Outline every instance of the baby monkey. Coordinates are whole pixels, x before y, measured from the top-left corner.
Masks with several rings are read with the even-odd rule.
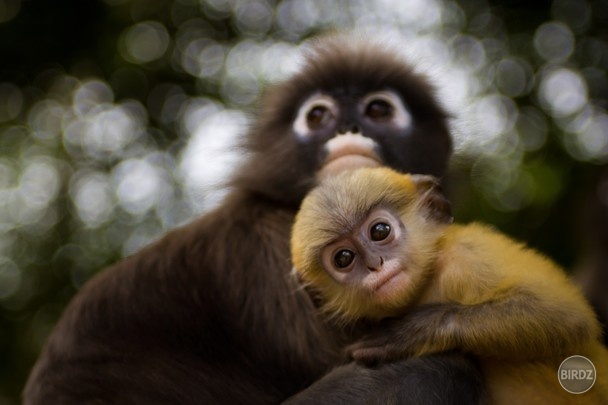
[[[453,225],[449,201],[442,195],[438,182],[431,176],[401,174],[384,167],[346,172],[326,180],[306,197],[297,216],[292,232],[291,246],[293,263],[298,276],[305,286],[320,297],[322,308],[327,315],[343,323],[367,327],[363,338],[348,347],[347,351],[357,362],[372,363],[449,351],[461,351],[477,357],[487,381],[491,403],[608,403],[608,353],[599,340],[600,328],[593,312],[578,289],[558,266],[540,254],[487,227],[477,224]],[[558,367],[563,360],[572,355],[583,355],[594,363],[597,375],[595,385],[588,391],[579,395],[569,393],[559,386]]]

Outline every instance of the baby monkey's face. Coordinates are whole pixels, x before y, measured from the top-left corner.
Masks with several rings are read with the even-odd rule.
[[[348,321],[364,318],[379,319],[403,314],[424,290],[426,283],[432,276],[438,253],[438,243],[451,219],[449,203],[441,193],[437,180],[429,176],[401,174],[386,168],[366,168],[343,173],[325,180],[305,198],[292,229],[292,259],[294,268],[303,284],[317,291],[322,298],[324,311]]]
[[[403,223],[397,214],[388,208],[374,208],[360,223],[323,248],[321,252],[321,262],[324,268],[331,277],[345,288],[353,288],[361,291],[373,301],[380,303],[384,301],[390,302],[408,288],[411,280],[405,255],[407,250],[406,229]]]

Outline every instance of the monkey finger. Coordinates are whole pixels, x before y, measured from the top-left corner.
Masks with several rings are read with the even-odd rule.
[[[392,345],[396,342],[401,341],[398,337],[389,331],[378,331],[368,334],[354,343],[348,346],[347,350],[353,351],[358,349],[387,347]]]
[[[375,366],[385,361],[385,351],[380,348],[362,348],[353,351],[349,353],[351,358],[357,363],[368,366],[368,367]]]
[[[364,347],[351,351],[350,356],[355,362],[369,366],[373,366],[382,363],[389,362],[407,357],[406,353],[402,353],[396,345],[386,345],[388,346],[376,347]]]
[[[360,342],[350,346],[347,350],[347,355],[358,363],[369,365],[400,359],[407,357],[409,355],[398,346],[393,343],[379,344],[370,344],[370,342]]]

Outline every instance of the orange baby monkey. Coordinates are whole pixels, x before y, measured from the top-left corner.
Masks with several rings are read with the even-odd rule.
[[[322,310],[329,316],[347,324],[365,323],[370,329],[366,336],[349,347],[348,351],[355,360],[366,363],[379,362],[449,351],[468,352],[478,359],[487,381],[491,403],[608,403],[608,353],[599,340],[600,328],[593,312],[581,293],[558,266],[538,253],[485,226],[477,224],[461,225],[452,224],[449,202],[443,196],[436,180],[429,176],[400,174],[386,167],[346,172],[326,180],[306,197],[297,216],[292,232],[291,248],[294,267],[304,285],[321,297]],[[587,392],[577,395],[564,391],[558,380],[558,367],[563,360],[572,355],[583,355],[595,364],[597,375],[595,385]]]

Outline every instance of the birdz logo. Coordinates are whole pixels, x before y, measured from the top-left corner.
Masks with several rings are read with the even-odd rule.
[[[596,378],[596,371],[592,362],[584,356],[576,355],[563,360],[558,370],[558,380],[563,388],[570,393],[575,394],[581,394],[588,391],[594,385]]]

